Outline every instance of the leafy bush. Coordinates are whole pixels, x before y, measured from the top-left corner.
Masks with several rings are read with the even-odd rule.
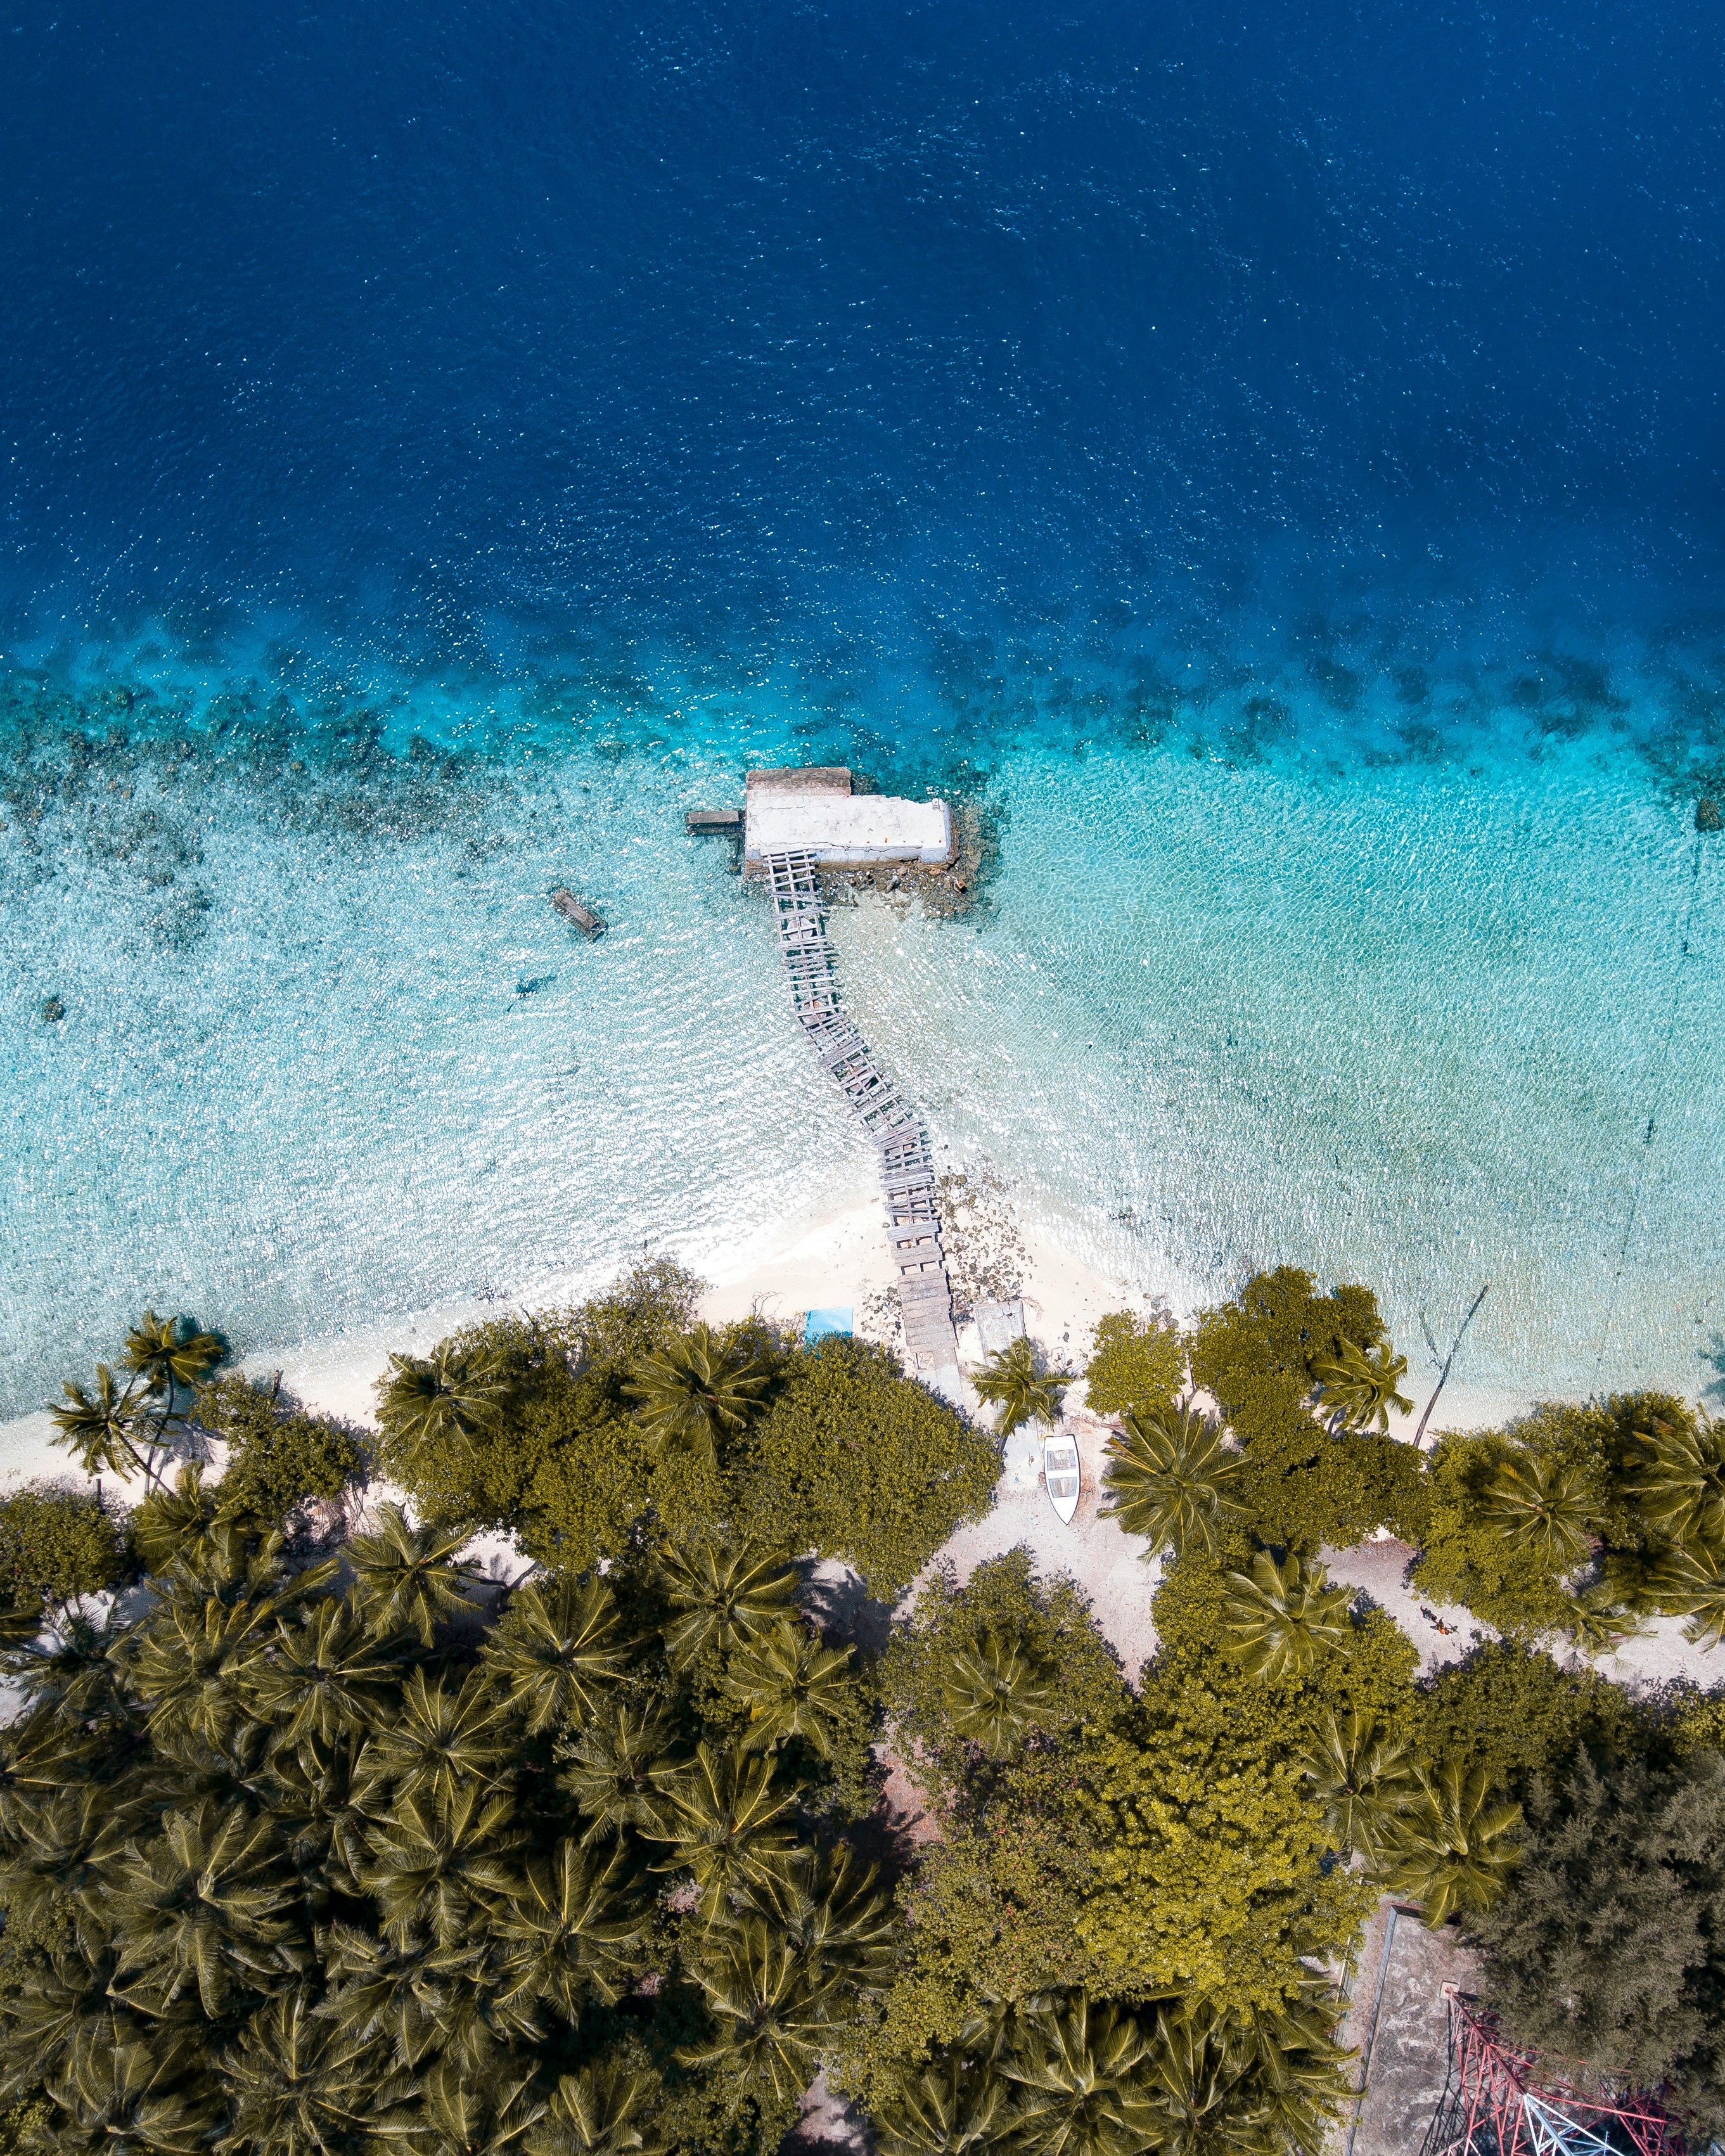
[[[789,1359],[770,1404],[739,1445],[732,1466],[739,1522],[744,1529],[853,1564],[880,1599],[895,1600],[956,1527],[988,1509],[1000,1467],[992,1440],[922,1386],[904,1377],[886,1350],[859,1340],[833,1337]]]
[[[993,1790],[986,1810],[950,1820],[898,1894],[906,1919],[897,1962],[879,2015],[858,2015],[829,2056],[829,2080],[870,2107],[884,2100],[936,2048],[953,2044],[983,2001],[1015,2004],[1069,1986],[1093,1985],[1101,1997],[1100,1972],[1077,1931],[1091,1869],[1086,1843],[1073,1829],[1070,1759],[1062,1748],[1022,1760]]]
[[[1416,1743],[1428,1760],[1461,1755],[1488,1767],[1493,1778],[1523,1802],[1535,1775],[1558,1776],[1584,1750],[1628,1759],[1661,1753],[1669,1741],[1663,1718],[1595,1672],[1563,1671],[1548,1654],[1513,1641],[1486,1644],[1427,1679],[1420,1687]]]
[[[1227,2012],[1250,2015],[1291,2005],[1310,1984],[1305,1958],[1322,1958],[1347,1945],[1373,1897],[1363,1881],[1324,1862],[1332,1842],[1322,1808],[1308,1792],[1298,1766],[1269,1729],[1244,1727],[1229,1698],[1195,1678],[1176,1689],[1156,1687],[1130,1727],[1090,1735],[1078,1750],[1085,1819],[1096,1845],[1095,1882],[1085,1894],[1077,1929],[1085,1945],[1107,1971],[1109,1994],[1148,1999],[1173,1988]]]
[[[34,1481],[0,1501],[0,1592],[10,1609],[26,1614],[43,1604],[62,1608],[83,1595],[96,1594],[117,1584],[128,1568],[126,1535],[94,1495]]]
[[[197,1413],[203,1426],[227,1442],[231,1455],[220,1490],[224,1507],[252,1512],[271,1524],[280,1524],[300,1502],[309,1498],[334,1498],[364,1471],[367,1458],[359,1435],[335,1419],[309,1414],[292,1396],[238,1375],[229,1375],[198,1389]]]
[[[1202,1313],[1192,1335],[1191,1364],[1194,1380],[1214,1395],[1245,1452],[1249,1469],[1242,1490],[1253,1532],[1266,1544],[1310,1553],[1325,1543],[1346,1548],[1384,1522],[1416,1540],[1422,1525],[1420,1455],[1414,1447],[1372,1430],[1329,1432],[1311,1412],[1315,1365],[1334,1359],[1344,1342],[1372,1349],[1387,1338],[1375,1297],[1368,1288],[1346,1284],[1322,1296],[1304,1270],[1285,1267],[1252,1277],[1231,1303]]]
[[[953,1735],[945,1690],[946,1673],[953,1654],[973,1649],[988,1636],[1017,1643],[1053,1697],[1038,1727],[1050,1735],[1081,1723],[1106,1724],[1125,1709],[1130,1700],[1117,1656],[1101,1631],[1082,1591],[1067,1577],[1038,1578],[1028,1552],[1021,1546],[980,1564],[961,1589],[949,1564],[938,1568],[925,1584],[910,1615],[898,1623],[879,1669],[880,1695],[899,1749],[916,1780],[932,1798],[952,1792],[973,1755]]]
[[[638,1266],[614,1288],[583,1304],[530,1320],[506,1317],[469,1327],[449,1343],[454,1364],[482,1365],[495,1377],[503,1404],[457,1441],[382,1446],[382,1462],[425,1517],[516,1531],[531,1555],[579,1572],[620,1551],[654,1496],[652,1455],[631,1413],[628,1389],[635,1362],[674,1339],[690,1317],[701,1283],[667,1260]],[[724,1509],[715,1496],[702,1515],[710,1522]]]
[[[1182,1389],[1186,1367],[1186,1342],[1171,1321],[1154,1315],[1141,1321],[1128,1312],[1105,1315],[1095,1327],[1091,1354],[1085,1373],[1087,1404],[1094,1413],[1106,1417],[1129,1411],[1142,1413],[1160,1405],[1171,1405]]]
[[[1563,1778],[1533,1777],[1525,1802],[1527,1828],[1516,1892],[1471,1927],[1485,1954],[1482,1993],[1517,2036],[1658,2090],[1682,2116],[1697,2143],[1725,2133],[1725,1760],[1711,1752],[1662,1771],[1629,1760],[1603,1770],[1584,1754]]]

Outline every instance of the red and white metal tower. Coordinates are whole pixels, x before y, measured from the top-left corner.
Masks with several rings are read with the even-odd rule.
[[[1450,2014],[1450,2069],[1445,2096],[1423,2145],[1422,2156],[1686,2156],[1681,2132],[1658,2101],[1612,2077],[1510,2041],[1491,2015],[1450,1985],[1445,1986]]]

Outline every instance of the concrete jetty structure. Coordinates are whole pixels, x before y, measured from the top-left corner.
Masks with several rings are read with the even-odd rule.
[[[908,863],[930,868],[945,867],[957,856],[953,823],[948,803],[853,792],[852,772],[843,767],[753,770],[747,778],[743,853],[746,868],[762,868],[771,857],[793,853],[808,856],[818,867],[834,868],[883,863]]]
[[[790,985],[795,1015],[814,1055],[843,1091],[848,1106],[877,1150],[891,1249],[897,1271],[907,1360],[914,1374],[957,1405],[963,1399],[949,1282],[941,1243],[932,1151],[919,1116],[878,1067],[865,1040],[844,1011],[825,932],[816,854],[809,848],[788,848],[763,854],[760,864],[773,902],[778,940]]]

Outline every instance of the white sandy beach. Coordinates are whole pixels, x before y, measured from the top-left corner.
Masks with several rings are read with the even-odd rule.
[[[1065,1419],[1078,1440],[1084,1474],[1079,1510],[1070,1525],[1060,1522],[1039,1487],[1040,1443],[1023,1434],[1008,1445],[993,1508],[953,1536],[935,1562],[950,1561],[962,1579],[985,1559],[1022,1543],[1042,1570],[1067,1572],[1085,1590],[1128,1673],[1134,1675],[1156,1645],[1149,1608],[1159,1574],[1143,1543],[1097,1512],[1107,1424],[1087,1411],[1081,1381],[1068,1389]],[[810,1309],[851,1308],[859,1332],[889,1337],[894,1282],[878,1197],[869,1181],[837,1182],[778,1233],[707,1256],[701,1315],[721,1323],[753,1312],[792,1324]],[[245,1358],[239,1367],[253,1374],[274,1375],[312,1409],[362,1424],[371,1422],[377,1384],[393,1352],[414,1352],[500,1306],[473,1301],[420,1312],[403,1320]],[[1143,1311],[1171,1297],[1106,1276],[1048,1239],[1009,1225],[1028,1331],[1053,1360],[1081,1367],[1096,1319],[1111,1310]],[[1402,1543],[1382,1540],[1347,1552],[1325,1552],[1333,1578],[1369,1593],[1415,1642],[1425,1671],[1463,1656],[1488,1630],[1464,1609],[1436,1606],[1402,1584],[1411,1553]],[[1707,1686],[1725,1678],[1725,1656],[1700,1652],[1683,1640],[1680,1620],[1661,1620],[1594,1667],[1637,1689],[1684,1678]],[[51,1442],[52,1424],[44,1410],[0,1424],[0,1491],[38,1476],[85,1480]],[[1445,1388],[1428,1433],[1500,1425],[1532,1404],[1531,1397],[1454,1382]],[[1414,1383],[1414,1413],[1395,1419],[1395,1435],[1411,1440],[1430,1387]],[[542,1309],[578,1299],[584,1286],[575,1283],[522,1306]],[[973,1324],[960,1329],[960,1354],[972,1368],[981,1358]],[[496,1537],[484,1539],[488,1569],[507,1570],[508,1553]]]

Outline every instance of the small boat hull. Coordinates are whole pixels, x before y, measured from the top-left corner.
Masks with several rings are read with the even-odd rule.
[[[1080,1496],[1081,1467],[1076,1440],[1068,1434],[1051,1434],[1044,1442],[1044,1484],[1051,1505],[1062,1523],[1070,1523],[1076,1512]]]

